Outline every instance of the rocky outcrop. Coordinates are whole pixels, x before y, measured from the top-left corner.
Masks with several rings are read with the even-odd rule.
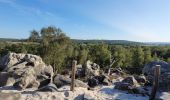
[[[162,61],[153,61],[145,65],[143,69],[143,73],[148,81],[151,83],[153,83],[154,74],[154,70],[156,65],[160,65],[161,66],[160,69],[159,85],[159,86],[163,88],[164,87],[168,89],[169,91],[170,89],[170,84],[169,86],[170,80],[170,63],[169,63]]]
[[[98,64],[94,63],[90,62],[92,61],[87,61],[85,65],[85,74],[87,77],[90,76],[99,76],[100,72],[100,66]]]
[[[53,68],[51,66],[47,66],[42,60],[41,57],[35,55],[29,54],[23,54],[9,53],[9,54],[3,57],[0,62],[0,67],[2,71],[8,73],[8,76],[6,84],[3,85],[13,85],[22,89],[24,89],[30,87],[35,87],[37,88],[42,85],[40,84],[46,85],[50,82],[52,81],[53,73]],[[50,80],[51,81],[46,81],[46,80]]]
[[[88,85],[93,88],[94,87],[100,85],[106,85],[107,86],[111,84],[112,83],[107,76],[103,75],[99,75],[101,76],[95,76],[88,79]]]
[[[128,76],[130,77],[127,77],[123,80],[122,81],[123,83],[127,83],[131,85],[132,86],[137,86],[138,84],[138,83],[134,77],[132,76]]]
[[[124,91],[128,91],[129,93],[140,94],[145,95],[149,95],[148,91],[147,91],[142,87],[140,86],[133,76],[128,76],[130,77],[127,77],[123,80],[120,82],[116,82],[115,85],[115,89],[123,90]]]
[[[54,78],[54,83],[58,88],[66,85],[70,85],[71,83],[71,78],[67,77],[66,76],[57,74]],[[81,81],[76,79],[75,82],[75,86],[78,87],[82,87],[86,88],[89,86],[87,84]]]
[[[138,76],[134,76],[137,81],[139,84],[143,84],[144,85],[147,81],[145,76],[143,75],[138,75],[140,76],[136,75]]]

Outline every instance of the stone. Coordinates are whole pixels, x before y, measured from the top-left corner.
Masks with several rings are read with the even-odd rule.
[[[71,83],[71,78],[67,77],[63,75],[57,74],[58,75],[54,76],[54,83],[58,88],[66,85],[70,85]],[[86,88],[89,86],[87,84],[81,81],[76,79],[75,82],[75,86],[78,87],[82,87]]]
[[[121,82],[117,82],[113,84],[115,84],[115,89],[124,90],[122,91],[127,91],[131,90],[135,88],[136,87],[128,83]]]
[[[149,91],[148,91],[142,87],[139,86],[137,87],[129,83],[120,82],[116,82],[115,85],[115,87],[113,88],[120,90],[127,91],[128,93],[135,94],[140,94],[144,96],[149,96]]]
[[[138,83],[134,77],[133,76],[129,76],[127,77],[123,80],[121,81],[124,83],[128,83],[133,86],[133,85],[136,86],[138,85]]]
[[[89,78],[88,80],[88,84],[90,87],[94,87],[99,85],[99,83],[98,79],[97,79],[93,77],[94,78]]]
[[[9,74],[9,75],[7,83],[9,84],[4,84],[4,86],[11,85],[13,85],[22,89],[24,89],[30,87],[34,87],[38,88],[40,84],[41,86],[46,85],[50,83],[52,83],[53,77],[53,70],[52,66],[49,66],[45,64],[42,60],[42,58],[36,55],[29,54],[15,53],[10,53],[1,58],[0,65],[0,66],[4,73],[5,72]],[[5,80],[4,81],[5,83]],[[51,81],[48,81],[49,80]]]
[[[77,65],[76,68],[76,75],[75,73],[76,78],[80,78],[85,77],[85,69],[81,66],[83,65]]]
[[[88,60],[85,65],[85,74],[87,77],[90,76],[99,76],[100,74],[100,66],[95,63],[92,63],[92,62]]]
[[[57,92],[57,88],[55,84],[49,83],[51,84],[49,84],[46,86],[40,88],[36,91],[45,92]]]
[[[106,85],[107,86],[111,84],[112,82],[108,79],[110,78],[104,75],[99,75],[101,76],[92,76],[92,77],[88,79],[88,84],[90,87],[94,87],[100,85]]]
[[[8,77],[9,79],[9,74],[6,72],[0,72],[0,87],[3,86],[7,85]]]
[[[135,78],[137,81],[137,82],[141,84],[145,84],[147,81],[145,76],[143,75],[138,75],[140,76],[135,76]]]
[[[159,85],[160,88],[164,88],[169,91],[170,89],[170,84],[169,86],[170,80],[170,63],[168,63],[164,61],[153,61],[145,65],[143,69],[143,73],[148,81],[150,82],[148,83],[153,83],[154,75],[154,70],[156,65],[160,65],[161,66],[160,69]]]

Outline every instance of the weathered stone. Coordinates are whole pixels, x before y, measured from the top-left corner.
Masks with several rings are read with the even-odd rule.
[[[10,84],[11,85],[15,85],[17,87],[21,87],[19,88],[24,89],[28,87],[34,87],[38,88],[41,83],[44,82],[42,83],[48,82],[44,80],[50,80],[50,82],[48,83],[46,83],[46,85],[52,82],[53,74],[53,70],[52,66],[48,66],[42,61],[41,57],[35,55],[29,54],[23,54],[9,53],[8,55],[4,56],[0,62],[0,65],[1,69],[9,74],[8,80],[6,85],[5,86]]]
[[[111,83],[111,82],[108,77],[105,76],[105,75],[102,75],[98,76],[94,76],[88,79],[88,84],[90,87],[94,87],[100,84],[101,85],[110,85]]]
[[[135,88],[135,86],[134,86],[129,83],[120,82],[116,82],[115,85],[115,89],[124,90],[122,91],[127,91],[131,90]]]
[[[81,66],[83,65],[77,65],[76,68],[76,75],[75,73],[76,78],[80,78],[85,77],[85,69]]]
[[[120,82],[116,82],[115,85],[115,89],[117,89],[121,90],[126,91],[133,94],[140,94],[144,96],[148,95],[147,96],[149,95],[149,91],[146,90],[142,87],[137,87],[129,83]]]
[[[128,83],[133,86],[133,85],[136,86],[138,85],[138,83],[133,76],[128,76],[130,77],[127,77],[123,80],[121,81],[124,83]]]
[[[60,87],[66,85],[70,85],[71,83],[71,78],[67,77],[66,76],[57,74],[54,78],[54,84],[58,87]],[[79,80],[75,80],[75,86],[78,87],[82,87],[86,88],[89,86],[83,82]]]
[[[0,72],[0,87],[3,86],[5,86],[7,83],[9,76],[10,75],[6,72]]]
[[[49,84],[46,86],[40,88],[36,91],[47,92],[56,92],[57,90],[57,88],[55,84],[50,84],[52,83]]]
[[[87,61],[85,65],[85,74],[87,77],[90,76],[99,76],[100,74],[100,66],[95,63],[93,63],[89,61]]]
[[[154,75],[154,70],[156,65],[160,65],[161,66],[160,69],[159,85],[161,88],[165,88],[164,87],[168,90],[170,90],[170,84],[169,86],[170,80],[170,63],[169,63],[162,61],[153,61],[145,65],[143,69],[143,73],[148,81],[151,83],[153,83]]]
[[[94,78],[89,78],[88,80],[88,84],[90,87],[94,87],[98,85],[99,85],[99,83],[98,79],[97,79],[93,77]]]
[[[135,76],[135,80],[136,79],[138,83],[143,84],[145,84],[147,81],[145,76],[143,75],[139,75],[141,76]]]

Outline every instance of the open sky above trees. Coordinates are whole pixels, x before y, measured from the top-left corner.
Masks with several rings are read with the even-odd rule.
[[[46,26],[53,25],[61,28],[69,37],[77,39],[96,39],[127,40],[149,42],[170,42],[170,27],[170,5],[169,7],[170,1],[168,0],[0,0],[0,38],[28,38],[31,30],[32,29],[40,30],[41,28]]]

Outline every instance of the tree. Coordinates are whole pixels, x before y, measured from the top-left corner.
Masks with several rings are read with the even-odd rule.
[[[108,66],[108,65],[110,61],[110,55],[111,53],[108,48],[108,45],[101,43],[103,44],[92,45],[90,46],[89,55],[90,55],[89,58],[91,60],[98,64],[102,67]]]
[[[151,61],[152,61],[151,51],[149,47],[145,47],[144,50],[144,64],[146,64],[150,62]]]
[[[87,60],[88,55],[88,51],[86,47],[85,49],[85,46],[81,46],[81,49],[79,51],[78,60],[80,64],[84,64]]]
[[[47,64],[49,64],[53,66],[55,72],[57,71],[61,71],[61,68],[65,65],[64,62],[65,64],[65,59],[67,59],[67,56],[70,55],[69,53],[71,42],[69,38],[70,37],[67,37],[61,29],[54,27],[53,27],[50,26],[46,28],[42,28],[41,31],[41,37],[42,41],[41,43],[42,53],[41,53],[43,58]]]
[[[142,67],[144,63],[144,54],[143,49],[139,46],[135,48],[133,53],[133,57],[132,62],[133,60],[133,66],[136,67]]]
[[[29,41],[34,42],[35,42],[40,38],[39,34],[36,30],[32,30],[30,34]]]
[[[122,67],[124,65],[125,61],[125,55],[126,57],[125,52],[125,48],[121,47],[123,46],[117,45],[119,46],[113,46],[112,49],[112,53],[114,60],[115,58],[115,62],[114,66],[117,67]]]

